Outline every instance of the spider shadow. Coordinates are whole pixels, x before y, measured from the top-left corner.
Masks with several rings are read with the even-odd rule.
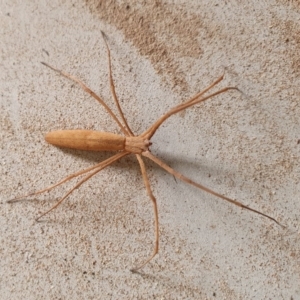
[[[130,272],[136,276],[139,276],[144,280],[153,284],[154,285],[158,285],[162,288],[163,288],[175,291],[182,292],[182,288],[187,294],[195,294],[195,287],[191,284],[186,284],[182,285],[182,279],[180,275],[171,276],[164,274],[160,273],[156,274],[152,274],[146,273],[147,272],[140,270],[142,271],[132,271]],[[200,297],[201,299],[201,295],[199,295]]]
[[[176,166],[175,169],[179,171],[183,169],[189,170],[192,174],[198,174],[200,169],[202,174],[209,174],[209,176],[217,176],[221,173],[219,169],[213,165],[196,162],[190,158],[181,156],[179,154],[163,152],[164,151],[154,151],[157,153],[153,154],[163,161],[171,167]],[[87,162],[92,166],[106,160],[116,154],[116,152],[111,152],[107,151],[99,152],[88,151],[63,148],[58,149],[67,155],[68,155],[78,159],[79,157],[82,161]],[[122,169],[126,170],[130,169],[134,174],[140,175],[140,167],[136,159],[135,155],[130,154],[127,156],[122,158],[115,162],[108,167],[115,169]],[[163,172],[168,173],[158,165],[152,161],[148,159],[144,158],[145,163],[148,170],[152,173],[152,170],[161,170],[158,172]],[[37,197],[25,201],[35,203],[40,201]],[[15,200],[14,202],[23,202],[25,199]],[[49,201],[56,201],[58,200],[50,197]],[[228,173],[225,169],[224,172]],[[76,172],[81,170],[75,170]]]
[[[194,174],[198,174],[200,169],[202,175],[207,174],[212,176],[216,176],[220,173],[219,169],[209,164],[204,165],[199,162],[196,162],[190,158],[181,156],[175,153],[169,153],[161,151],[155,151],[156,156],[167,164],[172,167],[175,165],[176,170],[184,169],[188,170]],[[80,158],[83,162],[88,162],[91,166],[101,162],[111,157],[117,153],[115,152],[104,151],[102,152],[97,152],[62,148],[58,149],[68,156],[72,156],[77,159]],[[135,156],[130,154],[131,155],[126,156],[115,162],[108,167],[115,169],[122,170],[122,169],[126,170],[130,169],[130,172],[137,174],[133,176],[139,176],[141,180],[141,186],[143,183],[140,168]],[[144,159],[147,169],[150,170],[149,179],[153,178],[153,170],[167,173],[166,171],[162,170],[160,166],[148,159]],[[45,197],[44,201],[56,203],[60,198],[55,197],[51,197],[50,195]],[[30,199],[26,199],[26,201],[32,203],[41,203],[41,200],[36,196]],[[51,217],[50,219],[42,219],[37,222],[39,223],[58,222],[56,221],[51,221]],[[21,200],[16,200],[16,202],[23,202],[25,199],[19,199]],[[174,180],[178,183],[176,179]]]
[[[203,176],[214,177],[214,178],[220,176],[220,172],[226,174],[226,175],[230,174],[235,175],[229,170],[227,170],[222,167],[222,171],[218,166],[207,161],[205,162],[201,161],[196,161],[188,157],[184,157],[179,154],[161,151],[156,149],[154,155],[164,162],[177,171],[181,172],[182,169],[189,170],[189,173],[196,174],[200,172]],[[76,158],[79,158],[84,161],[88,162],[92,165],[99,163],[111,157],[116,154],[116,152],[102,151],[104,152],[90,151],[78,150],[63,148],[58,148],[67,155],[70,155]],[[108,167],[115,169],[126,169],[130,168],[134,173],[139,174],[140,172],[140,167],[138,163],[134,154],[130,154],[127,156],[122,158],[115,162]],[[151,171],[154,170],[161,170],[162,172],[166,172],[158,165],[149,159],[143,158],[146,164],[146,168]],[[182,174],[188,177],[188,174]]]
[[[102,162],[116,154],[118,152],[108,151],[93,151],[79,150],[64,148],[58,148],[67,155],[72,156],[75,158],[80,158],[82,161],[90,163],[91,166]],[[118,160],[107,167],[111,168],[115,168],[122,169],[128,168],[128,164],[129,164],[131,169],[133,169],[137,172],[139,170],[139,166],[136,162],[136,157],[135,159],[134,155],[129,155]]]
[[[223,168],[220,170],[220,167],[214,164],[209,161],[205,161],[201,160],[196,161],[190,157],[186,157],[179,154],[161,151],[156,151],[155,156],[156,156],[165,163],[178,172],[182,173],[183,176],[189,177],[188,172],[192,174],[201,174],[204,176],[212,177],[216,177],[220,176],[220,171],[226,174],[230,173],[230,171]],[[147,165],[149,165],[155,169],[162,169],[157,164],[147,159]],[[180,170],[187,170],[185,172]]]

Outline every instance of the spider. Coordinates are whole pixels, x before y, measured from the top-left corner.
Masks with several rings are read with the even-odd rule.
[[[146,157],[151,160],[169,173],[182,181],[187,183],[240,207],[261,215],[268,218],[278,224],[282,226],[277,220],[270,216],[247,206],[237,201],[220,194],[200,184],[195,182],[172,168],[151,153],[150,149],[152,137],[160,126],[170,117],[175,114],[188,108],[205,101],[215,96],[231,90],[241,91],[236,87],[227,87],[223,88],[218,91],[205,96],[206,93],[223,80],[224,74],[202,91],[198,93],[190,99],[170,109],[145,131],[139,135],[135,135],[130,128],[120,106],[116,93],[112,75],[111,56],[106,36],[102,31],[101,33],[106,46],[108,57],[110,87],[114,100],[121,118],[116,116],[105,102],[80,80],[69,74],[55,68],[44,62],[42,64],[57,72],[67,78],[75,82],[85,91],[98,101],[105,109],[117,124],[124,135],[105,132],[85,130],[66,130],[54,131],[46,134],[45,139],[47,142],[56,146],[82,150],[99,151],[118,151],[115,155],[99,163],[84,170],[71,174],[55,184],[38,191],[7,201],[14,202],[26,197],[37,195],[48,191],[80,175],[87,174],[72,188],[51,208],[39,216],[36,220],[38,220],[57,207],[76,189],[93,176],[116,161],[130,154],[134,154],[139,164],[147,193],[151,200],[153,205],[155,224],[155,239],[153,252],[144,262],[130,270],[134,273],[149,263],[158,252],[159,246],[159,227],[157,203],[152,191],[150,185],[143,157]]]

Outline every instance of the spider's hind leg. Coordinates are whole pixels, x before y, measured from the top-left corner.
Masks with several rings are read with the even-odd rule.
[[[154,213],[155,221],[155,241],[154,248],[152,253],[147,260],[140,265],[130,270],[133,272],[135,272],[143,267],[154,258],[154,256],[158,253],[159,245],[159,230],[158,211],[156,199],[153,194],[151,190],[150,183],[147,174],[144,162],[140,154],[136,155],[138,161],[140,165],[141,170],[145,186],[146,186],[148,196],[149,196],[153,204]]]
[[[148,151],[144,152],[143,151],[143,156],[147,157],[157,164],[162,168],[172,175],[173,175],[179,179],[204,191],[222,199],[242,208],[246,209],[255,213],[263,216],[273,221],[282,227],[284,227],[283,225],[279,223],[276,219],[270,216],[252,208],[245,205],[240,202],[227,197],[216,192],[200,184],[193,181],[170,167],[162,161]]]

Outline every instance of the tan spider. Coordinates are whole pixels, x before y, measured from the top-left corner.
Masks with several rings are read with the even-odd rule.
[[[93,166],[81,171],[71,174],[57,183],[39,191],[7,201],[14,202],[26,197],[37,195],[48,191],[80,175],[87,174],[71,189],[50,209],[38,217],[37,220],[39,219],[60,205],[72,192],[93,176],[102,170],[121,158],[131,154],[135,155],[140,166],[143,179],[147,192],[152,202],[154,211],[155,221],[155,240],[153,252],[147,260],[130,271],[136,271],[144,266],[158,253],[159,245],[159,227],[157,203],[151,189],[143,159],[143,156],[148,158],[172,175],[181,180],[233,204],[264,216],[281,225],[277,220],[263,213],[244,205],[239,202],[222,195],[204,186],[193,181],[170,167],[151,153],[150,149],[152,137],[165,120],[177,113],[197,104],[229,90],[239,90],[235,87],[226,87],[218,91],[205,96],[206,93],[223,79],[223,76],[219,77],[216,81],[187,101],[174,107],[162,116],[149,128],[141,134],[137,136],[131,130],[122,111],[116,94],[112,76],[111,63],[111,57],[105,34],[102,32],[108,54],[110,87],[116,105],[121,118],[121,120],[116,116],[104,101],[82,82],[75,77],[57,69],[43,62],[44,65],[79,84],[83,90],[87,92],[101,104],[119,126],[124,136],[112,133],[86,130],[64,130],[51,132],[45,135],[45,139],[49,143],[57,146],[83,150],[100,151],[117,151],[117,154]]]

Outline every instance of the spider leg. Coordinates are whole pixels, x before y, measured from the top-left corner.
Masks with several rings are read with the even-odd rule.
[[[183,103],[190,103],[192,102],[204,94],[208,91],[210,90],[220,82],[224,79],[224,74],[218,78],[212,83],[202,91],[201,91],[195,95],[190,99]]]
[[[162,116],[151,126],[145,132],[140,135],[143,137],[149,139],[153,136],[156,131],[162,124],[165,121],[171,116],[194,105],[207,100],[219,94],[221,94],[229,90],[236,90],[241,91],[236,87],[226,87],[216,92],[202,98],[201,97],[201,96],[216,85],[223,79],[223,75],[220,77],[214,82],[212,84],[202,91],[198,93],[190,99],[172,108],[166,113]]]
[[[136,155],[138,161],[140,165],[141,170],[145,186],[146,186],[148,196],[149,196],[153,204],[154,213],[155,219],[155,243],[153,251],[149,258],[143,263],[137,267],[130,270],[133,272],[135,272],[143,267],[149,262],[153,259],[154,256],[158,253],[159,245],[159,230],[158,211],[156,199],[152,193],[150,185],[145,166],[144,162],[140,154]]]
[[[129,132],[130,136],[134,136],[134,135],[129,126],[122,110],[120,106],[120,104],[118,98],[116,94],[114,82],[113,83],[112,69],[111,56],[109,47],[107,41],[107,37],[103,31],[101,31],[103,39],[105,43],[107,49],[109,66],[109,74],[110,88],[116,105],[120,115],[125,125],[127,131]]]
[[[37,218],[36,220],[38,220],[45,215],[54,209],[59,205],[76,189],[82,184],[97,173],[114,162],[123,157],[131,153],[127,152],[121,152],[96,165],[81,171],[72,174],[63,179],[59,182],[51,186],[39,191],[23,196],[12,199],[8,201],[6,201],[10,203],[18,201],[23,198],[40,194],[50,190],[74,178],[94,170],[94,171],[86,176],[80,181],[70,190],[50,209]]]
[[[63,76],[75,82],[80,85],[80,87],[98,101],[106,110],[109,114],[115,121],[118,125],[123,133],[127,136],[130,135],[121,123],[117,117],[112,111],[108,105],[97,95],[88,87],[80,80],[74,76],[67,73],[63,71],[57,69],[44,62],[40,62],[44,65],[48,67]]]
[[[25,200],[27,199],[23,199],[31,196],[35,196],[49,191],[58,186],[63,184],[63,183],[67,182],[72,179],[91,171],[99,167],[103,162],[101,162],[97,164],[86,169],[79,171],[68,176],[64,178],[60,181],[50,186],[38,191],[30,193],[26,195],[23,195],[7,201],[9,203],[11,203],[19,201]],[[112,156],[110,159],[113,158]]]
[[[276,219],[270,216],[252,208],[245,205],[238,201],[231,199],[216,192],[202,185],[195,182],[176,171],[170,167],[162,161],[148,151],[146,151],[141,154],[146,157],[147,157],[164,169],[169,173],[173,175],[179,179],[200,189],[215,196],[227,201],[235,205],[253,212],[263,216],[273,221],[277,224],[283,227],[285,227],[283,225],[279,223]]]
[[[127,156],[125,155],[131,154],[128,152],[123,152],[116,154],[113,156],[102,162],[98,164],[97,165],[94,171],[87,175],[81,180],[71,189],[51,208],[47,211],[40,215],[36,220],[37,221],[44,216],[59,206],[74,190],[78,188],[85,182],[100,171],[102,170],[116,161],[122,157]]]

